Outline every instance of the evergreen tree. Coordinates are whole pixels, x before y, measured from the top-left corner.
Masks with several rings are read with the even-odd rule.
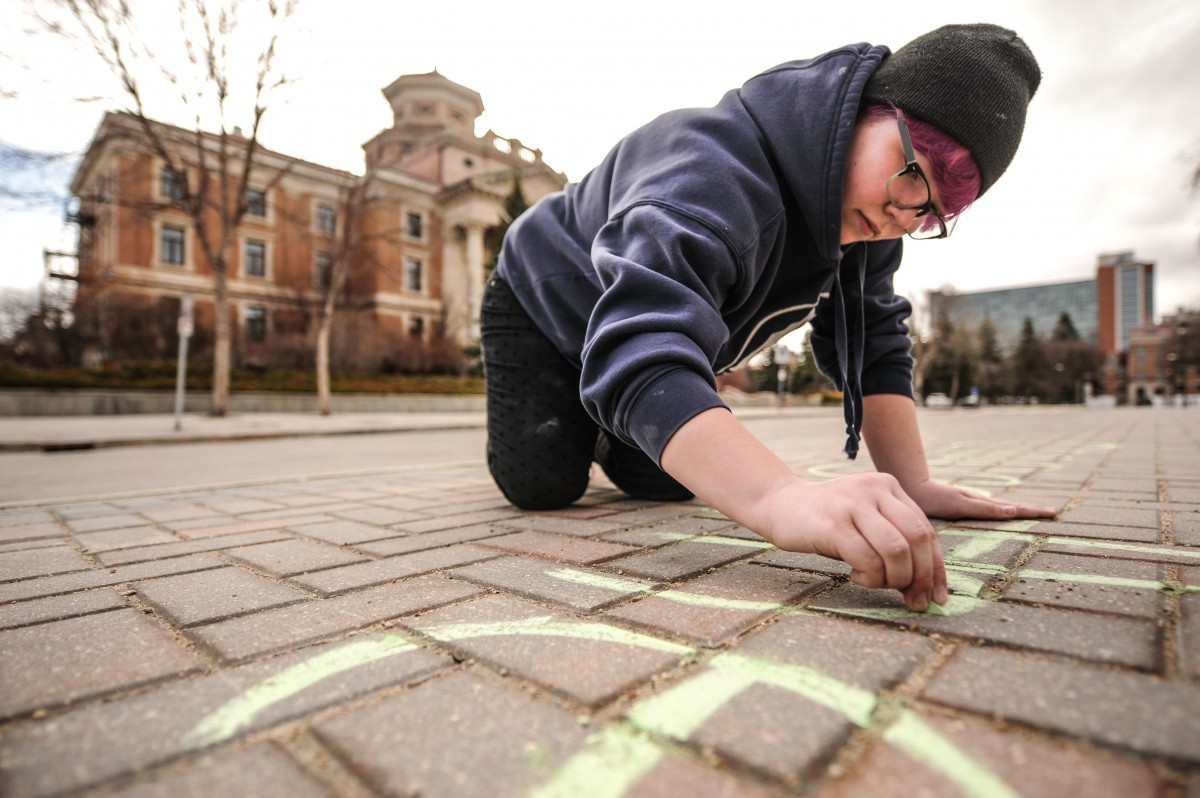
[[[1079,341],[1080,338],[1068,313],[1065,310],[1060,316],[1052,333],[1051,340],[1057,342]]]
[[[1018,344],[1012,358],[1013,394],[1028,400],[1036,396],[1039,400],[1045,399],[1043,389],[1048,367],[1048,358],[1042,341],[1037,335],[1030,317],[1025,316]]]
[[[485,279],[490,277],[497,264],[504,237],[512,223],[529,207],[518,178],[514,178],[512,189],[505,199],[502,220],[500,224],[488,231],[488,244],[489,254],[485,264]]]
[[[985,315],[978,330],[979,350],[979,357],[982,362],[990,364],[1000,363],[1004,358],[998,340],[996,329],[989,315]]]

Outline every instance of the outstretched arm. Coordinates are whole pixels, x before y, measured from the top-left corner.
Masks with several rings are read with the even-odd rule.
[[[892,475],[926,515],[946,519],[972,518],[1005,520],[1019,518],[1052,518],[1057,514],[1052,508],[1016,503],[986,497],[974,492],[931,480],[919,430],[913,400],[906,396],[891,394],[877,394],[864,397],[864,416],[863,433],[873,462],[878,471]]]
[[[910,609],[925,610],[931,601],[943,604],[948,599],[945,570],[935,533],[919,507],[906,495],[895,478],[885,474],[858,474],[823,482],[802,481],[724,408],[714,408],[696,415],[676,432],[663,451],[662,467],[706,503],[766,538],[780,549],[816,553],[846,561],[852,568],[850,580],[869,588],[891,587],[901,591]]]

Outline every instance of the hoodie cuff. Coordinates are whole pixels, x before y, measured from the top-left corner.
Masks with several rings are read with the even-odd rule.
[[[627,416],[625,430],[635,444],[661,466],[662,451],[678,429],[700,413],[716,407],[727,408],[710,382],[699,374],[688,369],[675,369],[654,380],[644,387]]]

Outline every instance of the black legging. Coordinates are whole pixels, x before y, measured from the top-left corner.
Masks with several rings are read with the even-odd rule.
[[[683,501],[693,497],[689,491],[658,467],[651,458],[600,428],[584,410],[579,395],[580,372],[568,363],[522,308],[507,283],[495,276],[487,282],[481,313],[482,345],[487,391],[488,463],[492,476],[508,500],[520,508],[534,510],[566,507],[581,497],[587,488],[590,465],[594,459],[618,488],[637,498],[664,501]]]

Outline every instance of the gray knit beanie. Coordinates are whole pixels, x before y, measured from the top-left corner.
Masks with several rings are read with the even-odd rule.
[[[1013,31],[991,24],[945,25],[914,40],[888,56],[865,85],[863,102],[890,104],[942,130],[968,148],[980,169],[982,181],[980,196],[1002,175],[1015,155],[1023,131],[1027,106],[1039,86],[1041,75],[1036,59],[1024,41]]]

